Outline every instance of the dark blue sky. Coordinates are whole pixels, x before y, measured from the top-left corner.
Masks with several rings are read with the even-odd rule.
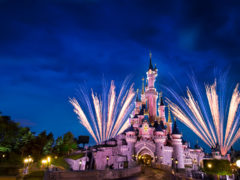
[[[148,52],[152,51],[154,64],[156,63],[159,70],[158,83],[160,90],[160,83],[175,88],[175,83],[172,78],[173,76],[184,90],[188,83],[187,74],[193,70],[200,82],[212,82],[214,78],[210,76],[215,68],[223,70],[230,68],[229,77],[232,82],[240,82],[240,6],[239,2],[226,2],[205,0],[197,1],[173,1],[111,0],[107,1],[89,0],[60,0],[44,2],[40,1],[14,1],[0,0],[0,7],[0,93],[0,110],[6,115],[10,115],[15,121],[19,122],[24,126],[30,126],[32,130],[38,133],[43,130],[52,131],[56,137],[68,131],[72,131],[76,136],[87,132],[80,126],[71,106],[68,102],[68,97],[76,96],[76,87],[85,81],[88,86],[101,93],[101,81],[103,74],[107,80],[122,81],[126,75],[132,74],[136,89],[141,86],[141,78],[145,75],[148,65]],[[189,130],[182,128],[183,134],[189,134]],[[197,136],[193,135],[192,142],[196,141]]]

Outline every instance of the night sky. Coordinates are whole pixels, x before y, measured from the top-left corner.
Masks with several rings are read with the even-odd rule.
[[[129,73],[133,76],[132,80],[135,84],[135,88],[141,88],[141,79],[148,69],[149,51],[152,52],[153,64],[157,64],[159,75],[157,81],[157,89],[162,91],[161,84],[174,88],[178,87],[184,91],[189,83],[188,74],[193,71],[199,81],[212,83],[214,79],[213,72],[217,69],[224,71],[228,70],[230,86],[240,81],[240,4],[236,2],[207,1],[173,1],[111,0],[107,1],[89,0],[60,0],[44,2],[38,1],[14,1],[0,0],[0,109],[3,115],[8,115],[23,126],[29,126],[34,132],[38,133],[42,131],[53,132],[55,137],[70,131],[76,136],[88,133],[79,123],[68,100],[69,97],[75,96],[79,84],[85,83],[90,88],[97,92],[101,93],[101,82],[103,75],[107,81],[114,80],[119,84]],[[188,141],[195,143],[197,138],[191,131],[180,125],[180,129]],[[199,141],[201,146],[203,141]]]

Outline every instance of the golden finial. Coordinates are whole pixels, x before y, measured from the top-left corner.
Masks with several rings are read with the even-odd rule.
[[[139,90],[138,88],[136,91],[137,95],[139,91]]]
[[[150,50],[149,54],[150,60],[152,58],[152,54]]]
[[[142,78],[142,94],[144,94],[144,78]]]
[[[171,117],[170,111],[170,107],[168,103],[168,122],[172,122]]]

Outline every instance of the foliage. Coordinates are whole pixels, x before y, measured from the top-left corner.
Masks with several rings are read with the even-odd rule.
[[[68,155],[72,150],[77,149],[77,143],[72,133],[70,132],[66,132],[68,133],[64,134],[63,139],[62,137],[58,137],[56,141],[56,143],[54,149],[54,153],[61,156],[66,155]]]
[[[3,152],[9,152],[13,150],[16,140],[16,134],[18,133],[19,129],[18,124],[11,120],[9,116],[0,116],[0,151]]]
[[[33,158],[35,162],[40,162],[41,159],[49,155],[52,156],[58,155],[58,159],[54,159],[53,162],[57,165],[61,166],[68,169],[68,165],[64,159],[68,156],[73,159],[77,158],[81,158],[83,156],[82,154],[78,155],[70,156],[69,155],[72,151],[78,148],[78,143],[84,144],[89,142],[89,136],[78,136],[82,138],[75,139],[73,133],[69,132],[66,133],[62,136],[58,137],[55,141],[52,133],[48,133],[44,131],[36,135],[27,127],[22,127],[17,123],[11,120],[9,116],[3,116],[2,117],[0,113],[0,156],[2,157],[4,154],[4,158],[1,158],[0,159],[0,164],[8,167],[12,166],[13,163],[16,166],[23,166],[23,159],[29,155]]]
[[[205,160],[203,161],[204,165],[204,169],[203,169],[207,174],[216,175],[231,175],[232,173],[231,167],[230,166],[230,162],[227,160],[220,160],[214,159],[212,160]]]

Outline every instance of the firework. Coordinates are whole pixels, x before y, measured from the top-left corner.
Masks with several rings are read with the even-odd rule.
[[[81,99],[82,104],[80,105],[76,98],[70,98],[69,102],[73,105],[74,111],[77,115],[80,122],[88,131],[91,135],[95,141],[95,142],[99,144],[103,141],[110,139],[121,133],[129,127],[128,117],[133,110],[134,106],[134,101],[135,93],[133,87],[133,83],[129,88],[129,76],[124,81],[119,92],[118,97],[116,91],[116,87],[113,80],[111,83],[109,90],[107,90],[107,86],[105,82],[103,82],[103,92],[101,97],[96,94],[92,91],[91,95],[92,103],[91,102],[86,89],[82,88],[79,91]],[[86,106],[86,112],[84,112],[82,106]]]
[[[194,94],[197,100],[195,100],[190,90],[187,87],[187,97],[182,97],[178,95],[175,91],[166,87],[169,93],[173,96],[177,103],[173,103],[170,99],[166,99],[169,104],[172,112],[177,118],[194,132],[198,136],[210,147],[215,147],[217,143],[220,145],[220,150],[222,155],[225,155],[234,143],[240,138],[239,119],[240,115],[239,110],[240,98],[239,87],[238,83],[232,93],[230,102],[227,101],[226,94],[226,79],[224,74],[218,81],[217,80],[211,85],[205,85],[205,93],[202,93],[195,79],[191,77],[191,81],[193,86]],[[218,89],[217,85],[217,81],[220,84]]]

